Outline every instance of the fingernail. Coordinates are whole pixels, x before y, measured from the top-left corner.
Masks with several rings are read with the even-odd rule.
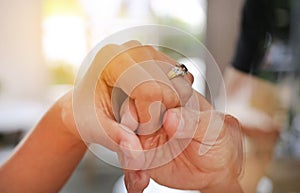
[[[209,151],[212,146],[208,145],[201,144],[199,148],[198,154],[199,156],[203,156]]]
[[[166,114],[163,119],[163,123],[170,124],[168,123],[173,123],[174,125],[178,125],[178,123],[180,119],[180,110],[178,109],[171,109],[167,111]]]

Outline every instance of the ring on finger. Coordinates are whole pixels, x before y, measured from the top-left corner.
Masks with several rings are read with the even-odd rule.
[[[176,66],[175,66],[169,71],[167,75],[170,80],[174,78],[179,76],[183,76],[187,74],[188,72],[188,70],[184,64],[181,64],[177,63]]]

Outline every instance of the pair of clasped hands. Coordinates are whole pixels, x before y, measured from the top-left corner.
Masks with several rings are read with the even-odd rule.
[[[226,192],[235,193],[242,192],[238,180],[242,166],[242,137],[238,121],[232,117],[213,110],[205,98],[192,89],[193,77],[190,73],[170,79],[166,74],[177,64],[174,60],[150,46],[140,44],[138,41],[130,41],[120,45],[111,44],[104,47],[97,53],[91,65],[104,65],[105,67],[98,79],[95,91],[94,103],[96,108],[97,117],[102,129],[93,128],[83,129],[79,128],[80,137],[87,143],[96,143],[104,146],[118,153],[119,159],[124,171],[126,187],[129,193],[140,193],[146,188],[151,178],[161,185],[179,189],[199,190],[204,193],[217,192]]]

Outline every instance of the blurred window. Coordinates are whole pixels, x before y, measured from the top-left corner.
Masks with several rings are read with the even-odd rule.
[[[44,56],[54,78],[53,83],[69,83],[73,81],[74,76],[84,57],[90,49],[105,37],[116,31],[132,26],[147,24],[164,24],[180,28],[191,33],[201,40],[203,39],[205,24],[205,0],[199,0],[180,1],[162,0],[111,0],[107,1],[91,0],[43,0],[43,19],[42,23],[43,31],[43,48]],[[167,36],[167,41],[172,41]],[[178,42],[185,45],[185,42]]]

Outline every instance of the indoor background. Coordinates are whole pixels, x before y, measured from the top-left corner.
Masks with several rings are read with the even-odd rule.
[[[112,33],[132,26],[148,24],[159,24],[173,26],[188,32],[195,36],[199,41],[203,42],[216,60],[221,69],[230,64],[236,41],[240,19],[241,8],[243,4],[243,0],[188,0],[184,1],[160,0],[111,0],[107,1],[93,0],[0,0],[0,116],[0,164],[11,154],[13,148],[21,139],[36,123],[50,105],[67,90],[72,87],[79,67],[85,55],[101,40]],[[268,176],[264,179],[263,186],[258,192],[263,193],[276,193],[300,191],[300,114],[291,112],[293,118],[287,124],[276,149],[274,160]],[[110,193],[115,182],[122,174],[121,170],[99,160],[92,153],[88,153],[61,192],[66,193],[95,192]],[[299,99],[294,104],[296,108],[295,112],[299,112]],[[175,39],[165,41],[177,41],[188,46],[188,42],[181,42]]]

